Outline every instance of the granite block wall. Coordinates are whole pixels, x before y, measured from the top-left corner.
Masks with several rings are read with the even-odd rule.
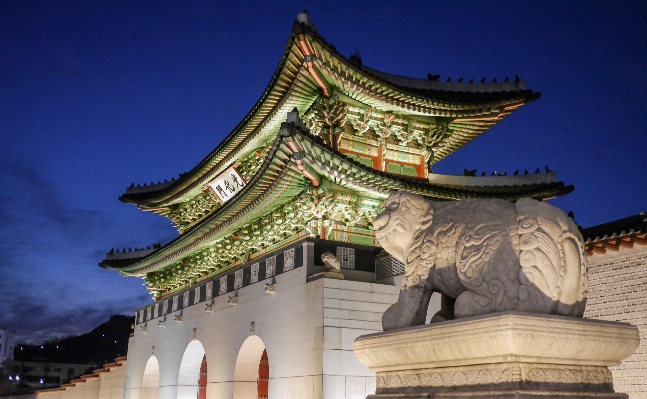
[[[626,322],[637,326],[640,332],[641,344],[634,354],[620,365],[611,369],[614,377],[614,387],[616,391],[629,394],[630,399],[647,399],[647,246],[636,246],[632,249],[621,248],[618,252],[607,251],[605,255],[594,255],[588,259],[589,263],[589,293],[585,315],[588,318],[612,321]]]

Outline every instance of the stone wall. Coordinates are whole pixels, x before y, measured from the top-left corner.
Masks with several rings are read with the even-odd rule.
[[[627,322],[637,326],[640,331],[641,344],[634,354],[619,366],[612,368],[615,390],[619,392],[628,393],[631,399],[647,399],[647,328],[647,246],[636,246],[631,249],[620,248],[618,252],[607,251],[604,255],[595,254],[588,258],[589,266],[589,292],[585,317],[603,320]]]

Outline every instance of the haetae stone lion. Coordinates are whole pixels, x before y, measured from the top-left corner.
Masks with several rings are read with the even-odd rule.
[[[462,318],[510,310],[581,317],[584,311],[588,286],[586,256],[582,237],[573,221],[560,210],[548,204],[530,199],[521,199],[514,203],[498,199],[437,202],[400,190],[391,194],[385,201],[385,210],[375,218],[374,227],[379,244],[394,257],[405,264],[405,274],[398,301],[384,312],[382,322],[384,331],[424,324],[431,294],[436,291],[454,300],[454,318]]]

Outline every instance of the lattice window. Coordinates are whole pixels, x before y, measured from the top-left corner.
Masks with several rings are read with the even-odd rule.
[[[237,289],[242,288],[243,284],[243,271],[242,269],[235,272],[234,289]]]
[[[259,274],[259,263],[255,263],[251,265],[251,277],[250,281],[252,284],[258,282]]]
[[[337,259],[339,259],[341,264],[341,268],[350,269],[355,269],[355,252],[354,248],[337,247],[336,251],[336,255]]]
[[[183,293],[183,308],[187,308],[189,305],[189,291],[187,291]]]
[[[159,314],[159,303],[156,303],[154,306],[153,314],[153,318],[157,318]]]
[[[195,288],[194,304],[198,304],[200,301],[200,296],[201,286],[200,288],[199,286]]]
[[[148,307],[146,310],[146,318],[147,320],[151,320],[152,318],[152,307]]]
[[[223,295],[223,294],[227,293],[227,276],[224,276],[220,278],[220,282],[219,295]]]
[[[168,300],[166,300],[163,302],[162,309],[162,315],[166,315],[168,312]]]
[[[284,272],[287,271],[294,269],[295,261],[295,250],[296,249],[292,248],[285,251],[284,252]]]
[[[173,302],[172,309],[173,312],[178,310],[178,306],[179,298],[178,296],[174,296],[173,298]]]
[[[382,280],[388,278],[393,277],[404,274],[405,270],[404,264],[391,256],[387,254],[379,257],[375,259],[376,280]]]
[[[139,323],[143,323],[144,321],[144,310],[142,310],[144,309],[140,310],[139,321]]]

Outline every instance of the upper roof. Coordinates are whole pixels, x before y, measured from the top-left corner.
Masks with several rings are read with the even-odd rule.
[[[433,158],[436,162],[462,146],[521,106],[538,98],[539,94],[525,88],[525,83],[519,80],[497,83],[459,83],[410,78],[387,74],[362,65],[361,59],[353,56],[348,59],[337,52],[334,45],[327,42],[312,25],[306,13],[298,16],[278,66],[262,96],[248,114],[214,150],[191,170],[176,180],[144,187],[131,187],[119,198],[124,202],[135,204],[143,209],[166,215],[169,205],[185,201],[199,193],[207,183],[242,156],[271,141],[277,134],[287,112],[296,107],[301,113],[305,112],[319,95],[328,96],[337,93],[384,112],[443,121],[454,134],[450,143]]]

